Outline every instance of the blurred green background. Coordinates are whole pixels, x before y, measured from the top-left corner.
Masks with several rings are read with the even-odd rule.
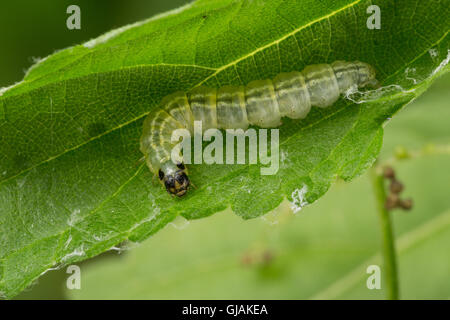
[[[322,199],[296,214],[291,213],[288,202],[263,218],[245,221],[227,211],[202,220],[187,222],[181,218],[141,244],[127,244],[121,248],[80,264],[82,281],[81,290],[67,290],[65,283],[68,276],[65,268],[47,273],[25,292],[17,297],[23,299],[106,299],[110,298],[135,299],[294,299],[331,298],[382,299],[385,295],[383,283],[381,290],[369,290],[366,286],[367,277],[366,268],[372,264],[382,265],[378,254],[381,247],[380,232],[369,177],[365,175],[348,184],[338,181]],[[114,28],[143,19],[186,3],[182,0],[149,1],[139,0],[97,0],[59,1],[49,0],[33,1],[18,0],[0,3],[0,28],[2,36],[0,55],[0,88],[21,80],[35,58],[44,57],[58,49],[86,41]],[[450,299],[450,154],[440,155],[424,155],[393,163],[398,177],[406,186],[403,196],[414,198],[414,209],[408,212],[396,211],[392,212],[399,256],[400,294],[403,299]],[[450,73],[436,81],[430,90],[399,113],[386,125],[384,144],[380,158],[382,162],[391,158],[400,150],[433,150],[437,146],[450,146],[450,89]],[[74,3],[81,7],[82,30],[67,30],[66,25],[66,7]]]

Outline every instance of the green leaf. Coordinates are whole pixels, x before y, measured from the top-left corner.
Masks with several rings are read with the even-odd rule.
[[[174,221],[180,230],[169,226],[137,247],[120,253],[112,252],[108,255],[80,265],[82,272],[82,290],[65,290],[66,297],[76,299],[200,299],[385,299],[386,284],[382,282],[380,290],[368,290],[366,283],[369,276],[366,271],[369,265],[376,264],[383,268],[380,249],[381,235],[371,183],[367,174],[348,184],[337,182],[317,204],[305,208],[298,214],[292,216],[288,203],[263,217],[243,223],[228,211],[217,214],[210,218],[191,221],[187,226],[181,221]],[[448,246],[442,244],[450,243],[450,199],[448,195],[448,182],[450,178],[450,148],[441,155],[426,155],[393,164],[397,178],[406,186],[401,197],[414,199],[413,210],[406,212],[398,210],[392,212],[397,249],[401,299],[447,299],[450,295]],[[447,126],[450,113],[448,106],[450,73],[436,81],[432,88],[406,108],[386,128],[384,144],[380,153],[381,163],[391,158],[396,147],[401,146],[411,151],[420,150],[427,145],[450,146],[450,133]],[[63,270],[45,276],[36,288],[21,298],[41,297],[46,284],[63,283],[68,276]],[[56,293],[54,288],[47,295]]]
[[[281,203],[298,189],[307,190],[303,202],[312,203],[324,194],[337,176],[350,180],[372,164],[382,144],[383,123],[403,106],[425,90],[435,77],[448,70],[449,30],[449,6],[439,1],[378,1],[382,14],[381,30],[369,30],[366,26],[368,1],[252,1],[202,0],[186,6],[180,10],[116,30],[90,42],[55,53],[31,68],[21,83],[0,92],[0,293],[11,298],[49,268],[82,260],[96,255],[125,240],[140,241],[159,230],[178,215],[191,219],[204,217],[231,206],[234,212],[246,219],[260,216]],[[141,157],[138,144],[143,119],[165,95],[176,90],[187,90],[200,84],[217,87],[227,84],[244,84],[256,79],[270,78],[283,71],[301,70],[309,64],[331,62],[337,60],[361,60],[374,66],[383,85],[388,87],[356,103],[343,99],[325,110],[313,110],[305,121],[286,121],[280,130],[280,148],[283,156],[277,176],[259,176],[259,165],[246,166],[200,165],[190,167],[191,178],[199,188],[181,200],[171,198],[155,180],[150,172],[136,161]]]

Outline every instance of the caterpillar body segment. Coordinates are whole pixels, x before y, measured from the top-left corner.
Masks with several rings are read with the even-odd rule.
[[[307,66],[302,72],[279,73],[274,79],[258,80],[253,81],[244,86],[224,86],[218,89],[203,87],[198,87],[187,93],[179,91],[165,97],[161,102],[161,106],[147,116],[144,122],[143,132],[140,142],[140,150],[144,154],[147,165],[151,171],[157,175],[171,195],[182,196],[186,193],[190,183],[184,163],[174,163],[171,158],[171,152],[177,142],[171,143],[171,137],[174,130],[183,128],[188,130],[192,135],[194,130],[194,121],[202,121],[202,131],[212,128],[227,129],[247,129],[249,125],[265,128],[278,127],[281,123],[281,118],[304,119],[313,107],[325,108],[336,102],[340,95],[352,87],[376,86],[375,70],[369,64],[357,61],[353,62],[337,61],[330,64],[320,64]]]
[[[309,90],[308,89],[305,82],[305,77],[299,72],[292,72],[290,73],[282,73],[276,76],[273,81],[275,90],[276,91],[280,114],[293,119],[302,119],[306,117],[309,112],[311,107]]]
[[[249,124],[247,114],[245,100],[245,87],[241,86],[237,87],[233,86],[223,86],[217,90],[217,100],[216,104],[217,116],[217,124],[219,129],[229,129],[233,128],[246,130]]]

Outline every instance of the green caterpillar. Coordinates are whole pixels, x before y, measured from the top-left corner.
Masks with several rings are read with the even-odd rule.
[[[177,129],[186,129],[193,133],[194,121],[202,121],[203,131],[210,128],[227,129],[247,129],[250,124],[263,128],[273,128],[280,125],[282,116],[294,119],[302,119],[306,117],[312,106],[325,108],[336,102],[340,95],[352,87],[377,86],[374,68],[366,63],[357,61],[353,62],[337,61],[330,64],[320,64],[307,66],[302,72],[281,73],[272,80],[255,80],[244,86],[224,86],[218,89],[203,87],[198,87],[187,93],[178,91],[162,99],[161,107],[150,113],[144,121],[143,132],[140,142],[140,149],[150,170],[157,175],[169,193],[180,197],[187,193],[190,183],[185,165],[181,163],[174,163],[171,159],[171,151],[174,145],[171,141],[172,132]]]

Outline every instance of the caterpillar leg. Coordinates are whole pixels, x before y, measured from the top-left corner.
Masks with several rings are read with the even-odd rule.
[[[191,185],[194,189],[198,189],[198,188],[191,180],[190,183],[190,187]]]

